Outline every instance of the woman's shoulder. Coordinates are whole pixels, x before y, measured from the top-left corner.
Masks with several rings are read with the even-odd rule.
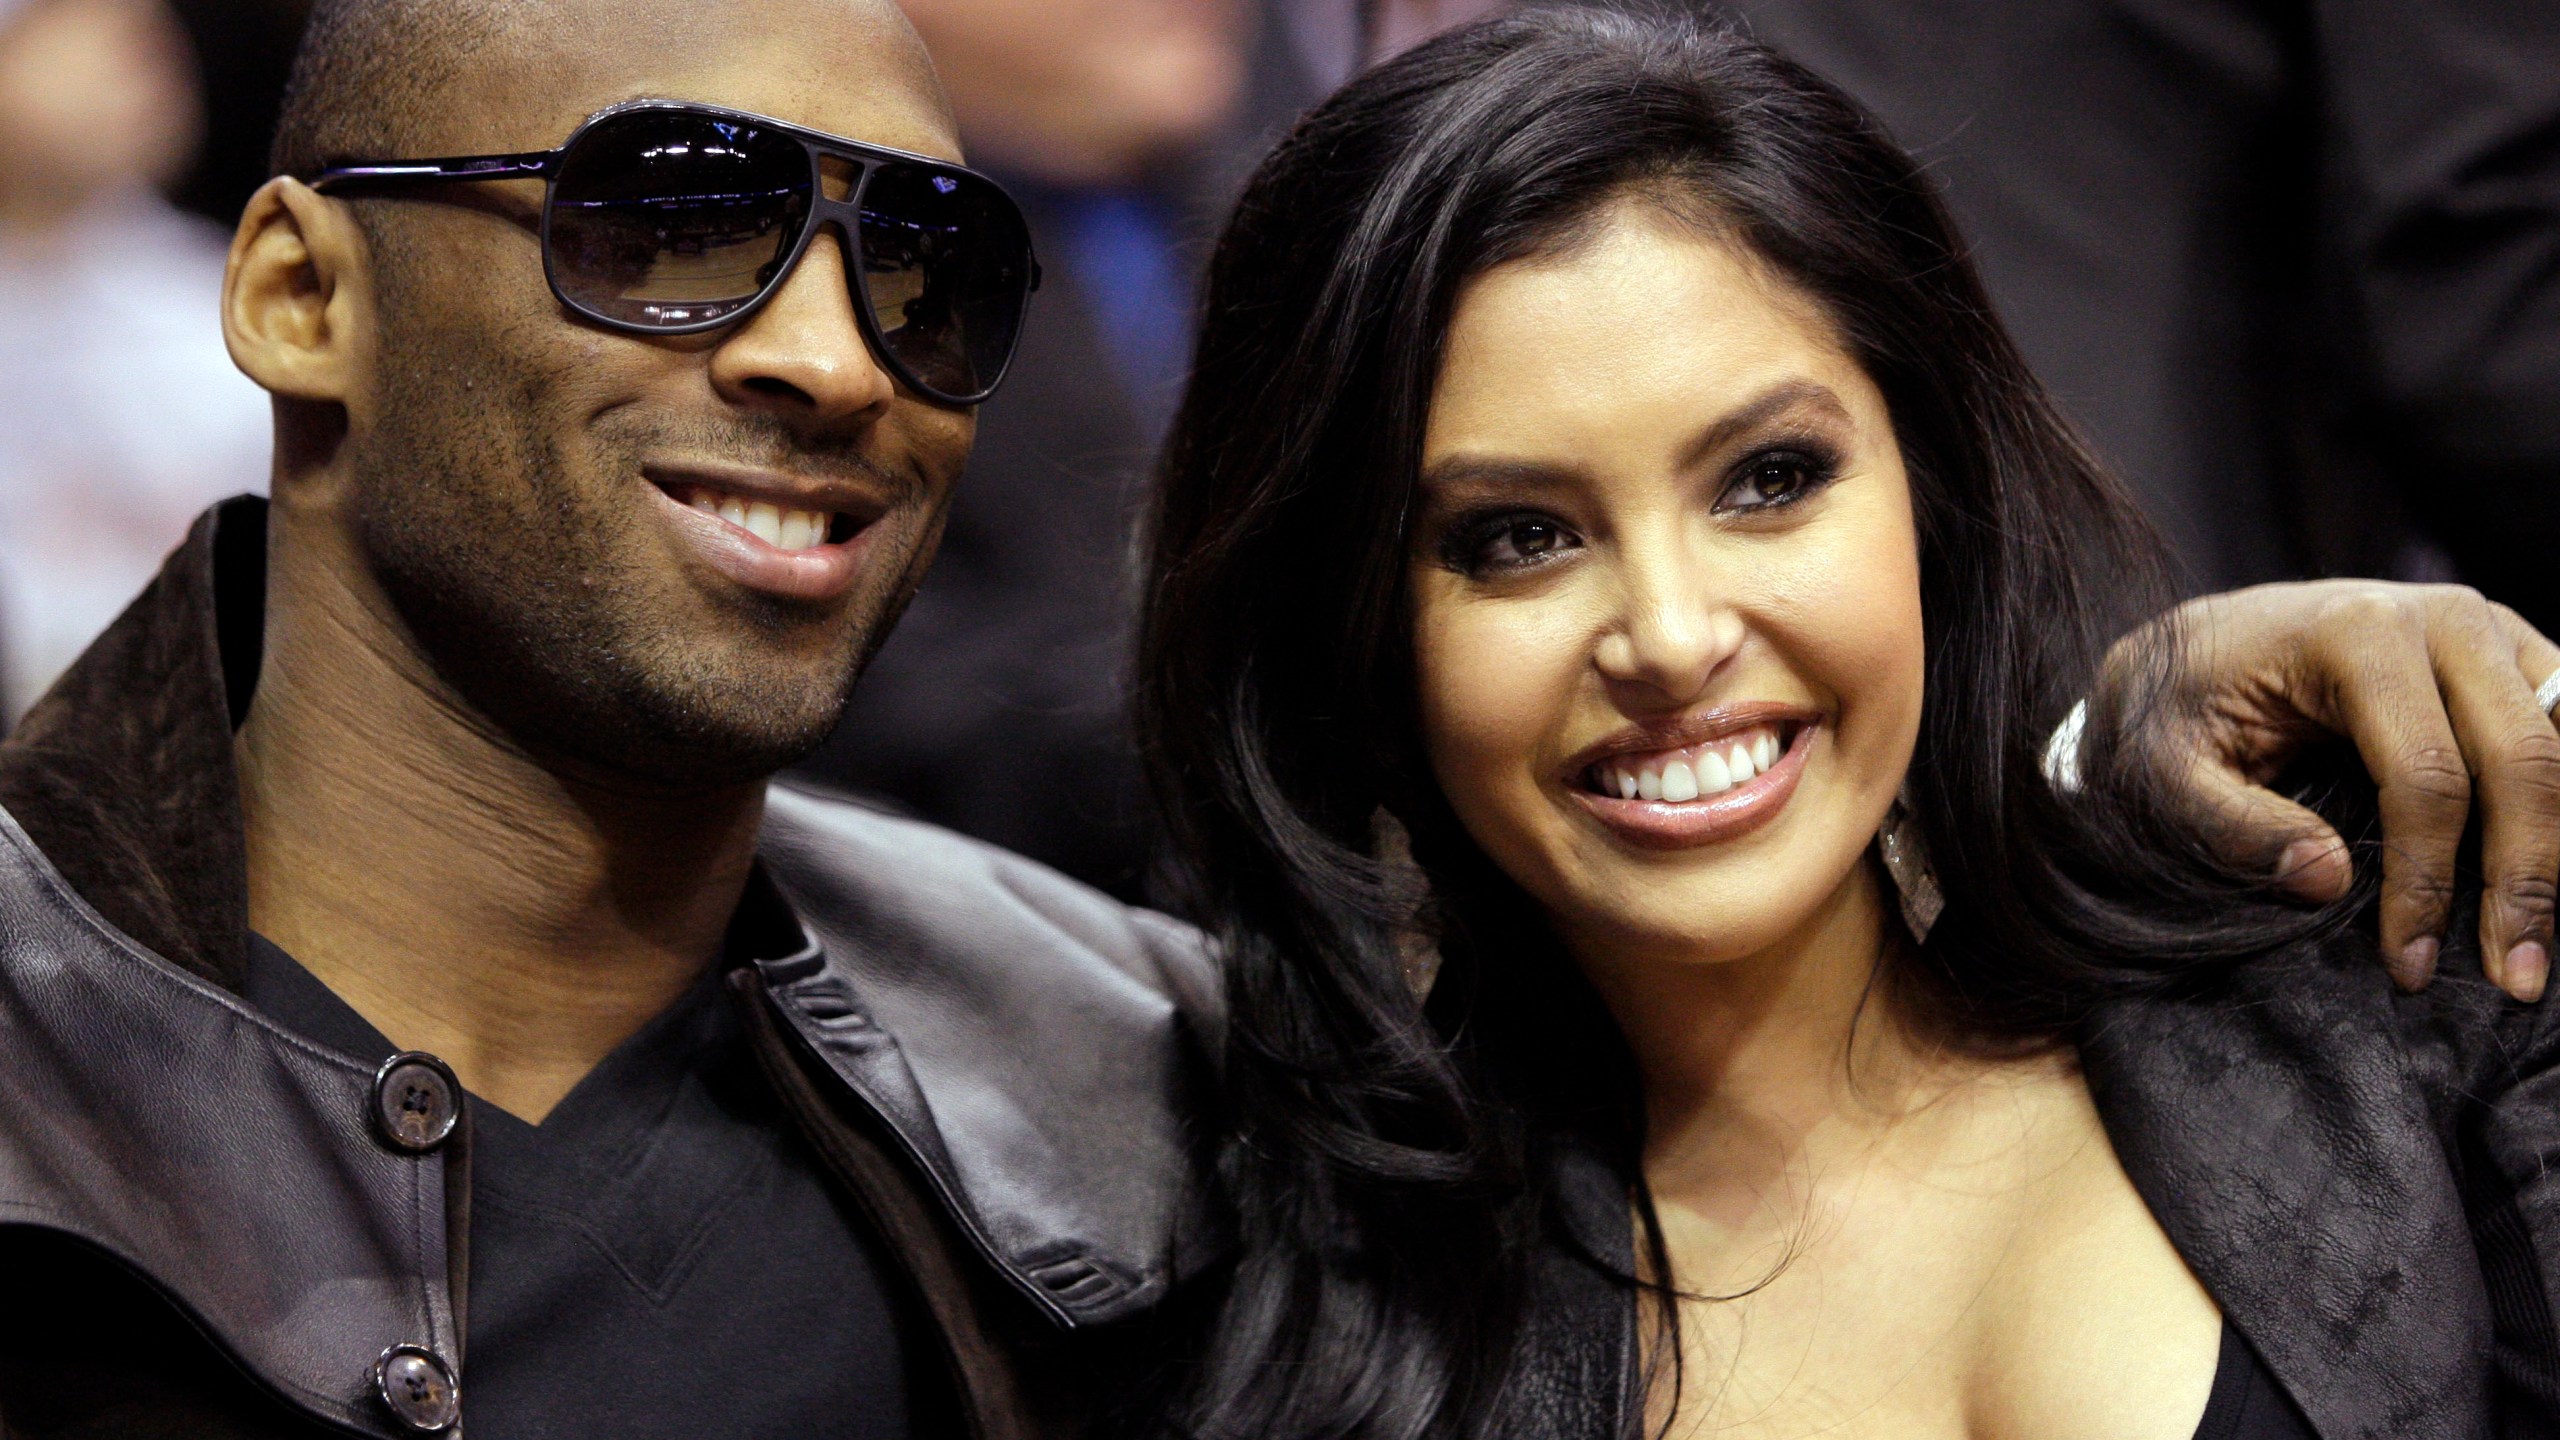
[[[2394,992],[2368,938],[2351,933],[2303,943],[2172,993],[2113,1001],[2096,1008],[2077,1039],[2092,1095],[2126,1171],[2183,1255],[2322,1430],[2348,1429],[2383,1415],[2470,1416],[2494,1390],[2491,1355],[2533,1353],[2550,1365],[2553,1301],[2539,1256],[2559,1254],[2560,1201],[2560,1105],[2548,1096],[2560,1010],[2521,1006],[2498,995],[2466,954],[2448,954],[2442,978],[2418,996]]]
[[[2189,976],[2177,988],[2105,1001],[2093,1008],[2076,1037],[2095,1086],[2100,1075],[2166,1098],[2188,1087],[2200,1098],[2240,1076],[2253,1076],[2344,1104],[2397,1100],[2420,1105],[2447,1125],[2464,1106],[2478,1106],[2560,1063],[2560,995],[2545,1006],[2516,1002],[2486,980],[2468,939],[2447,943],[2434,983],[2412,995],[2391,984],[2372,936],[2355,929],[2294,944],[2248,961]]]

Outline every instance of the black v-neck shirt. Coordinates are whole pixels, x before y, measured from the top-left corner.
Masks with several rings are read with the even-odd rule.
[[[2193,1440],[2320,1440],[2315,1432],[2249,1341],[2226,1319],[2222,1332],[2217,1370],[2205,1412]]]
[[[828,1178],[761,1073],[717,965],[690,992],[604,1059],[537,1127],[476,1099],[469,1106],[471,1169],[470,1271],[462,1387],[465,1423],[473,1440],[776,1438],[902,1440],[919,1431],[911,1400],[912,1329],[877,1235]],[[245,998],[269,1017],[315,1042],[370,1062],[397,1048],[282,949],[253,934]]]

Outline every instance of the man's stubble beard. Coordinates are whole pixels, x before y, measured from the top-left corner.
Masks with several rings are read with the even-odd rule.
[[[933,546],[926,544],[881,615],[846,634],[840,665],[761,666],[753,632],[801,619],[789,602],[749,595],[734,615],[736,645],[672,634],[648,598],[667,577],[643,570],[651,546],[630,533],[656,521],[649,495],[581,489],[543,404],[552,387],[538,374],[508,365],[499,347],[459,345],[448,335],[398,336],[385,326],[381,424],[355,463],[360,547],[409,635],[443,681],[537,759],[561,759],[676,789],[702,788],[762,779],[814,750],[836,725],[855,679],[903,610]],[[639,445],[594,435],[595,477],[638,474]]]

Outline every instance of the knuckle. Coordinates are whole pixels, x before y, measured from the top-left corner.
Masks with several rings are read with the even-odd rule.
[[[2444,607],[2458,612],[2486,616],[2489,601],[2476,587],[2458,582],[2443,582],[2425,586],[2426,597]]]
[[[2560,806],[2560,733],[2545,725],[2526,730],[2502,742],[2499,755],[2487,768],[2483,780],[2512,799],[2529,800],[2543,805]]]
[[[2434,587],[2436,612],[2441,618],[2439,633],[2447,642],[2475,648],[2483,653],[2495,650],[2499,631],[2493,604],[2479,591],[2467,585],[2449,584]]]
[[[2507,906],[2530,914],[2548,916],[2560,900],[2560,882],[2552,874],[2533,871],[2523,871],[2507,875],[2498,882],[2494,891]]]
[[[2455,895],[2455,880],[2451,870],[2430,866],[2411,865],[2403,868],[2387,882],[2387,886],[2404,906],[2412,907],[2429,914],[2438,913],[2449,907]]]
[[[2324,607],[2328,619],[2356,633],[2370,633],[2377,628],[2401,629],[2410,618],[2408,602],[2400,592],[2379,583],[2356,584],[2332,596]]]
[[[2396,757],[2395,772],[2384,786],[2388,798],[2426,810],[2468,807],[2472,791],[2470,774],[2458,748],[2449,742],[2430,742],[2414,745]]]

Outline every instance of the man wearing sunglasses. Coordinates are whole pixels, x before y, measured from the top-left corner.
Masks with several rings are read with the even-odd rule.
[[[219,507],[0,754],[0,1436],[481,1435],[1001,1437],[1076,1433],[1125,1383],[1151,1312],[1211,1250],[1185,1164],[1216,1007],[1191,933],[956,836],[766,783],[819,740],[928,560],[982,400],[1000,379],[1037,273],[1011,204],[964,165],[926,58],[886,0],[323,0],[279,137],[279,171],[239,224],[222,317],[235,359],[276,399],[275,501]],[[2365,595],[2354,605],[2263,596],[2236,612],[2216,677],[2260,707],[2214,759],[2259,759],[2290,738],[2282,696],[2320,695],[2382,756],[2461,746],[2487,775],[2524,750],[2509,675],[2458,665],[2497,620],[2472,601]],[[2555,803],[2506,780],[2489,791],[2495,842],[2548,882]],[[2405,828],[2409,855],[2449,854],[2463,804]],[[2548,937],[2548,909],[2499,913],[2505,936]]]
[[[238,226],[222,319],[236,361],[276,398],[276,498],[218,508],[0,758],[0,1435],[528,1435],[1021,1436],[1070,1428],[1110,1385],[1122,1331],[1176,1282],[1186,1138],[1171,1107],[1203,1050],[1185,1014],[1207,977],[1188,932],[956,836],[766,782],[820,740],[928,562],[983,399],[1003,374],[1037,277],[1022,221],[1001,189],[966,167],[928,58],[888,0],[327,0],[316,15],[278,139],[277,171]]]

